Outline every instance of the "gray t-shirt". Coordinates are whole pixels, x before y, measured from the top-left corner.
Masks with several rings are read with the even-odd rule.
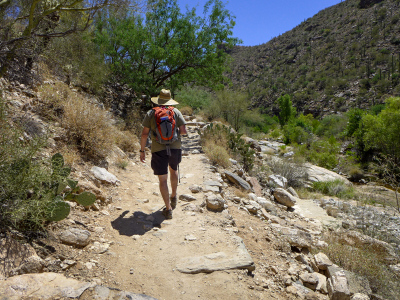
[[[154,111],[155,110],[151,109],[146,114],[142,123],[144,127],[150,128],[151,141],[152,141],[151,151],[152,153],[164,150],[166,149],[166,145],[158,143],[157,141],[156,128],[156,123],[154,115]],[[178,128],[181,126],[186,124],[186,122],[183,117],[183,116],[180,111],[176,108],[174,108],[174,110],[176,121],[176,125]],[[179,132],[178,133],[178,140],[171,144],[170,143],[170,148],[173,149],[180,149],[181,147],[181,138]]]

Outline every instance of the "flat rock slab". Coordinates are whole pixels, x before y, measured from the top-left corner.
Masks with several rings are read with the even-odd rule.
[[[218,193],[220,192],[220,188],[217,186],[212,186],[206,185],[203,190],[205,192],[213,192]]]
[[[238,237],[234,237],[237,246],[236,251],[233,255],[229,255],[224,252],[219,252],[201,256],[190,257],[182,259],[177,265],[178,271],[189,274],[206,273],[210,273],[216,271],[220,271],[234,269],[247,269],[250,271],[255,271],[255,264],[247,250],[244,244],[242,239]]]
[[[38,274],[28,274],[11,277],[3,281],[0,281],[0,295],[9,300],[14,300],[27,298],[29,295],[29,299],[42,299],[71,298],[78,298],[86,289],[95,285],[94,283],[82,282],[71,278],[67,278],[63,275],[55,273],[42,273]]]
[[[207,180],[206,182],[205,180],[203,184],[206,186],[213,186],[222,187],[222,184],[221,183],[217,181]]]
[[[111,300],[123,300],[127,299],[138,300],[158,300],[155,298],[140,294],[134,294],[129,292],[125,292],[117,289],[112,289],[102,286],[97,285],[94,283],[83,282],[70,278],[68,278],[61,274],[55,273],[42,273],[38,274],[28,274],[11,277],[5,280],[0,281],[0,295],[8,300],[33,299],[47,300],[58,299],[71,299],[90,300],[94,299]]]
[[[243,179],[237,175],[231,172],[227,171],[225,171],[225,175],[228,179],[231,182],[243,189],[243,190],[250,191],[251,189],[250,185]]]
[[[127,299],[134,300],[157,300],[157,299],[146,295],[140,294],[135,294],[128,292],[123,291],[112,288],[112,289],[102,286],[97,285],[95,287],[87,289],[79,298],[79,300],[90,300],[94,299],[111,300],[123,300]]]
[[[342,181],[347,184],[350,184],[349,180],[342,176],[334,172],[321,167],[307,163],[303,165],[306,169],[306,172],[308,176],[309,181],[312,182],[320,182],[333,181],[337,179],[341,180]]]

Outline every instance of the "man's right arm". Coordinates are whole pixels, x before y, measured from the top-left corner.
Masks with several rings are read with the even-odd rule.
[[[142,131],[141,137],[141,141],[140,146],[141,144],[140,151],[140,158],[141,162],[145,162],[145,149],[146,145],[150,130],[150,128],[146,127],[144,127]]]

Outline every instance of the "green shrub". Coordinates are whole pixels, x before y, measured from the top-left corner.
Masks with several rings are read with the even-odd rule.
[[[335,115],[326,115],[321,121],[319,125],[316,129],[315,132],[318,136],[322,136],[327,138],[331,137],[329,136],[339,137],[340,135],[345,129],[347,125],[347,116]]]
[[[339,179],[335,179],[337,180],[322,182],[314,182],[312,186],[313,190],[329,196],[334,196],[345,199],[350,199],[355,197],[355,191],[353,187],[349,185],[348,185],[343,181]]]
[[[7,117],[4,103],[0,98],[0,215],[0,231],[14,229],[26,233],[44,230],[47,221],[58,221],[68,216],[70,207],[63,199],[68,197],[84,204],[91,205],[95,199],[94,195],[89,193],[76,195],[77,182],[68,178],[71,168],[64,166],[64,160],[61,154],[54,155],[50,161],[39,154],[46,143],[46,138],[34,137],[30,140],[21,139],[23,132],[17,124],[13,124]],[[70,191],[64,191],[69,185]]]
[[[211,93],[199,87],[190,87],[188,86],[183,88],[177,92],[175,98],[179,103],[178,109],[182,107],[187,106],[191,107],[196,114],[199,110],[204,109],[209,107],[211,103],[213,98],[215,98]]]
[[[276,159],[271,159],[268,164],[274,174],[280,175],[284,177],[288,180],[288,185],[292,187],[300,187],[304,186],[304,183],[307,179],[307,175],[305,167],[302,163],[298,163],[291,161]]]
[[[243,167],[246,171],[250,171],[252,169],[254,162],[254,155],[255,151],[242,139],[242,134],[237,134],[232,128],[225,125],[215,124],[211,123],[204,131],[202,135],[201,142],[204,150],[209,158],[213,161],[213,158],[210,156],[216,156],[223,164],[227,154],[229,159],[229,154],[236,155],[240,163],[242,163]],[[213,148],[219,148],[214,150]]]

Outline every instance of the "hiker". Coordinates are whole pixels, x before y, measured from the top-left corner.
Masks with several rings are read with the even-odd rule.
[[[172,219],[172,210],[176,208],[177,200],[178,170],[178,165],[181,161],[182,156],[181,147],[181,142],[180,135],[187,135],[186,127],[186,123],[180,111],[172,106],[180,103],[171,98],[170,90],[162,89],[158,97],[152,97],[153,108],[147,112],[142,123],[143,127],[141,138],[141,143],[140,158],[141,162],[145,162],[145,148],[150,131],[152,140],[151,151],[152,155],[151,164],[154,174],[158,176],[159,180],[159,188],[166,207],[162,212],[166,219]],[[165,119],[168,117],[157,118],[156,115],[168,113],[174,115],[174,132],[169,131],[167,134],[160,132],[161,125],[157,124],[161,119]],[[168,183],[168,168],[170,173],[171,193],[169,195]],[[175,137],[160,137],[160,135],[175,135]],[[164,142],[169,138],[172,143]],[[171,122],[168,122],[169,126],[171,126]]]

